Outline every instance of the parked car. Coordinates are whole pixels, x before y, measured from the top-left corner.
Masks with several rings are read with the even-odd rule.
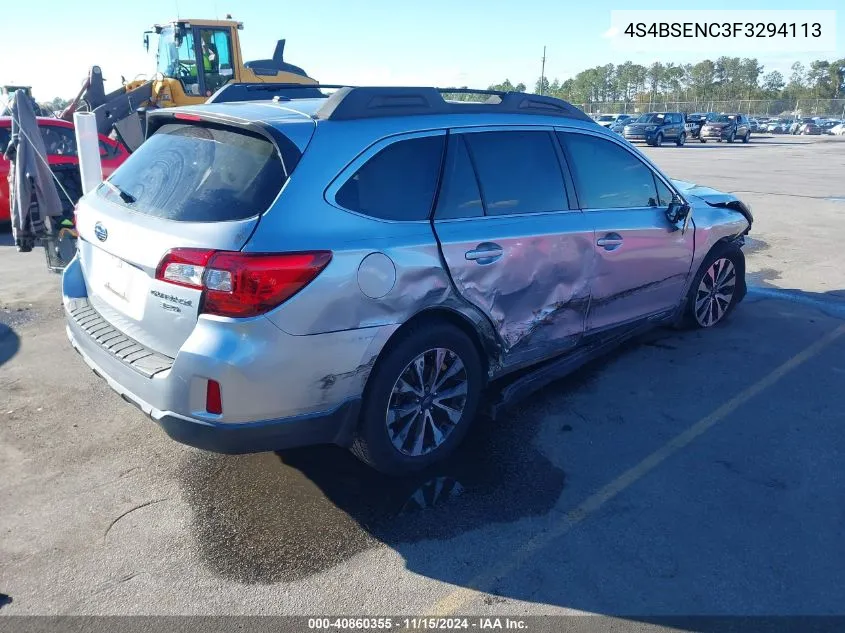
[[[686,116],[686,121],[692,125],[688,131],[690,138],[699,138],[700,130],[707,121],[712,120],[718,117],[718,113],[693,113]]]
[[[48,163],[55,169],[60,166],[78,166],[78,160],[74,127],[72,123],[62,120],[46,117],[38,117],[37,120],[45,145]],[[11,163],[3,158],[3,154],[9,143],[11,132],[11,117],[0,117],[0,225],[8,225],[10,221],[10,206],[8,177]],[[100,134],[100,151],[103,176],[107,177],[128,158],[129,154],[122,144]],[[81,196],[81,185],[77,185],[71,195]],[[64,204],[71,206],[62,192],[60,192],[60,198]]]
[[[614,123],[612,123],[609,129],[614,132],[620,134],[624,133],[624,127],[634,119],[633,115],[624,114],[619,115]]]
[[[845,123],[840,123],[829,129],[828,133],[832,135],[845,135]]]
[[[840,123],[840,121],[836,119],[827,119],[819,122],[819,126],[822,134],[829,134],[831,129]]]
[[[721,113],[718,117],[711,121],[709,121],[702,127],[699,138],[701,143],[705,143],[709,140],[716,140],[719,142],[725,140],[731,144],[735,139],[740,139],[745,143],[749,142],[751,134],[748,118],[744,115],[736,113],[732,114]]]
[[[643,141],[649,145],[660,146],[666,141],[673,141],[677,146],[681,146],[685,143],[687,136],[687,129],[684,115],[679,112],[653,112],[644,114],[637,119],[627,124],[622,132],[625,139],[632,142]]]
[[[733,195],[671,179],[638,150],[564,101],[536,95],[501,92],[499,104],[449,104],[435,88],[341,88],[329,98],[209,105],[155,110],[148,115],[148,140],[104,183],[79,201],[77,217],[79,252],[63,273],[62,290],[70,342],[97,375],[179,441],[213,451],[239,453],[318,443],[339,443],[382,472],[402,473],[422,468],[450,454],[482,406],[482,392],[500,395],[489,408],[544,385],[643,329],[671,322],[704,329],[722,323],[745,294],[743,243],[753,221],[749,209]]]
[[[800,125],[796,133],[802,135],[822,135],[822,130],[818,123],[814,121],[806,121]]]
[[[600,114],[595,117],[595,121],[600,125],[608,128],[614,123],[615,123],[620,115],[618,114]]]
[[[760,128],[758,120],[754,118],[749,118],[749,129],[753,132],[759,132]]]
[[[776,129],[773,131],[776,133],[780,133],[787,134],[791,133],[793,128],[797,126],[797,122],[792,119],[785,119],[778,122]]]

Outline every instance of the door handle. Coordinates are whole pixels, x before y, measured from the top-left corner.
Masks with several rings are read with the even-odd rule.
[[[623,239],[618,233],[610,233],[597,240],[596,244],[606,250],[611,251],[622,245]]]
[[[497,243],[486,243],[479,244],[476,248],[465,253],[465,259],[471,261],[475,261],[480,264],[487,264],[492,263],[499,259],[503,254],[503,249]]]

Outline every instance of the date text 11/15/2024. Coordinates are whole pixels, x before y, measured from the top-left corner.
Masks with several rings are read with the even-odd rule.
[[[360,617],[350,617],[330,618],[309,618],[308,623],[309,630],[323,631],[343,630],[350,631],[387,631],[398,629],[411,631],[418,630],[527,630],[527,624],[524,620],[516,618],[482,617],[469,618],[465,617],[440,618],[434,617],[376,617],[372,618]]]

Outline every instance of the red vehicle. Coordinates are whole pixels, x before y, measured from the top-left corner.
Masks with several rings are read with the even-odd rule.
[[[38,117],[38,123],[47,152],[49,165],[78,165],[75,131],[72,123],[55,118]],[[10,209],[8,177],[11,163],[2,157],[9,141],[11,133],[11,117],[0,117],[0,225],[7,225],[10,220]],[[120,143],[101,134],[99,138],[103,177],[107,178],[114,170],[128,158],[129,153]],[[64,194],[60,193],[60,198],[64,199]]]

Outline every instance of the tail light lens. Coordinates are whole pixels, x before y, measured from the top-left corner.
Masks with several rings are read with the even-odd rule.
[[[201,313],[230,317],[249,317],[262,314],[276,307],[294,295],[311,282],[331,261],[332,253],[328,251],[276,254],[258,254],[198,249],[174,249],[165,254],[156,271],[156,278],[169,283],[202,290]]]

